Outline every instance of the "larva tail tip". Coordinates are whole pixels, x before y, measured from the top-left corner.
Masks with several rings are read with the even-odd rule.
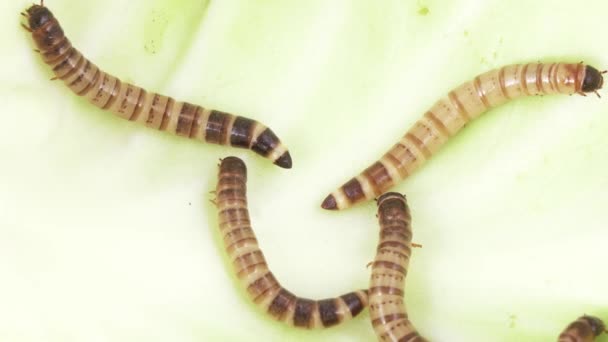
[[[321,206],[323,209],[332,210],[337,210],[338,208],[337,203],[334,196],[331,194],[327,196],[322,203]]]
[[[288,169],[292,168],[292,160],[290,155],[288,151],[285,151],[280,157],[274,161],[274,164],[280,167]]]

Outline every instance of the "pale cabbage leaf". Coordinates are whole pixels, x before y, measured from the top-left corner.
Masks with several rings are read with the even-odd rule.
[[[215,188],[218,158],[236,154],[248,164],[250,210],[259,241],[278,280],[301,297],[324,298],[367,286],[378,230],[373,202],[342,212],[323,212],[318,206],[326,194],[382,155],[433,102],[452,88],[482,72],[510,63],[583,60],[602,69],[608,66],[604,24],[608,7],[604,1],[414,1],[167,1],[47,1],[73,43],[100,67],[124,80],[180,99],[258,119],[273,128],[291,150],[295,167],[284,171],[250,152],[203,144],[137,126],[93,107],[57,81],[35,53],[29,35],[19,27],[20,13],[29,3],[6,1],[0,7],[3,49],[0,77],[3,110],[0,140],[3,176],[0,209],[0,341],[285,341],[374,341],[367,311],[352,322],[324,331],[299,331],[272,321],[249,301],[226,260],[209,191]],[[519,99],[492,111],[467,127],[418,172],[394,189],[407,194],[414,220],[414,241],[424,246],[415,250],[406,282],[407,310],[422,334],[436,341],[552,341],[566,324],[584,312],[608,319],[606,205],[608,201],[608,104],[594,97],[555,96]]]

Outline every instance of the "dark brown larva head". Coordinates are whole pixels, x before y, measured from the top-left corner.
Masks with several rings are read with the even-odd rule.
[[[588,322],[595,336],[598,336],[605,331],[606,331],[606,327],[602,320],[598,318],[593,316],[586,315],[580,318]]]
[[[602,88],[603,84],[603,78],[602,73],[593,67],[586,64],[585,71],[585,75],[581,89],[584,92],[593,92]]]
[[[33,5],[26,10],[29,18],[29,26],[32,30],[36,30],[42,26],[46,23],[52,20],[54,17],[50,10],[44,6],[38,5]]]
[[[411,232],[410,228],[411,221],[411,217],[407,201],[404,195],[394,192],[388,192],[377,198],[377,204],[378,208],[377,215],[380,225],[380,229],[383,230],[385,226],[389,225],[389,226],[399,222],[406,225],[405,229]]]
[[[224,173],[237,174],[244,176],[246,176],[247,171],[244,162],[240,159],[233,156],[222,159],[219,167],[220,169],[220,173]]]

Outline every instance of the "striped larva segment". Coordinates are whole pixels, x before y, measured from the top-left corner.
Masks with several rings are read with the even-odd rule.
[[[593,67],[585,64],[557,63],[550,64],[532,63],[506,66],[482,74],[454,89],[432,106],[394,146],[377,161],[326,197],[322,204],[322,208],[331,210],[347,208],[357,203],[375,198],[412,173],[443,146],[450,137],[456,134],[469,122],[488,110],[518,97],[533,95],[568,94],[596,92],[603,86],[603,74]]]
[[[339,297],[321,300],[314,300],[298,297],[284,288],[270,271],[251,225],[247,206],[246,187],[247,170],[243,161],[235,157],[229,157],[222,160],[219,166],[219,179],[216,190],[216,202],[219,212],[219,224],[227,253],[232,261],[237,276],[244,285],[250,298],[265,311],[277,320],[299,328],[315,328],[330,327],[355,317],[367,306],[367,289],[348,293]]]
[[[271,129],[254,120],[215,110],[206,109],[200,106],[177,101],[170,97],[147,91],[137,86],[125,82],[101,70],[74,47],[64,33],[59,23],[50,10],[42,5],[33,5],[22,14],[28,18],[29,26],[25,28],[30,32],[44,62],[51,67],[57,79],[61,79],[74,93],[85,98],[97,107],[108,110],[125,119],[137,122],[152,128],[209,143],[249,149],[271,160],[277,165],[284,168],[292,168],[292,161],[288,151]]]
[[[378,218],[380,226],[380,237],[375,258],[372,264],[372,271],[369,292],[369,306],[371,322],[379,341],[427,341],[421,337],[409,319],[404,302],[404,296],[403,292],[405,279],[411,254],[412,243],[411,216],[404,195],[392,192],[381,195],[377,200],[378,210]]]
[[[580,317],[575,321],[569,324],[562,333],[558,337],[558,342],[590,342],[595,341],[596,337],[606,331],[606,327],[602,320],[593,316],[585,315]]]

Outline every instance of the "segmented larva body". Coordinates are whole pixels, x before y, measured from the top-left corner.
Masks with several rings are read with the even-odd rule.
[[[607,330],[604,324],[599,318],[592,316],[585,315],[580,317],[575,321],[568,325],[564,331],[559,335],[558,342],[590,342],[595,341],[596,337]]]
[[[377,199],[378,211],[378,218],[380,226],[380,238],[375,259],[372,264],[372,271],[369,292],[369,306],[371,322],[379,341],[421,342],[427,340],[421,337],[409,319],[404,302],[404,296],[403,292],[405,279],[411,254],[412,243],[411,217],[404,195],[391,192],[382,195]]]
[[[323,209],[343,209],[363,201],[373,199],[407,177],[435,153],[449,138],[457,133],[469,122],[488,110],[515,98],[532,95],[567,94],[595,92],[602,87],[603,80],[602,73],[589,65],[564,63],[542,64],[536,63],[507,66],[484,73],[449,92],[447,96],[435,103],[383,157],[326,197],[322,204]]]
[[[265,311],[277,320],[281,321],[293,326],[303,328],[315,328],[330,327],[350,319],[360,313],[367,304],[367,289],[348,293],[339,297],[321,300],[314,300],[298,297],[282,287],[269,269],[252,228],[247,207],[246,188],[246,167],[242,160],[235,157],[229,157],[222,160],[219,167],[219,179],[216,190],[216,202],[219,212],[219,223],[227,253],[232,261],[238,278],[244,285],[250,298]]]
[[[291,168],[292,164],[290,154],[271,129],[254,120],[191,104],[177,101],[170,97],[147,91],[137,86],[124,82],[100,69],[72,46],[57,20],[47,8],[41,5],[33,5],[22,14],[28,18],[29,26],[25,28],[30,31],[44,62],[50,66],[57,78],[62,80],[76,95],[83,96],[91,103],[100,108],[108,110],[125,119],[143,124],[149,127],[209,143],[249,149],[271,160],[277,165],[284,168]]]

